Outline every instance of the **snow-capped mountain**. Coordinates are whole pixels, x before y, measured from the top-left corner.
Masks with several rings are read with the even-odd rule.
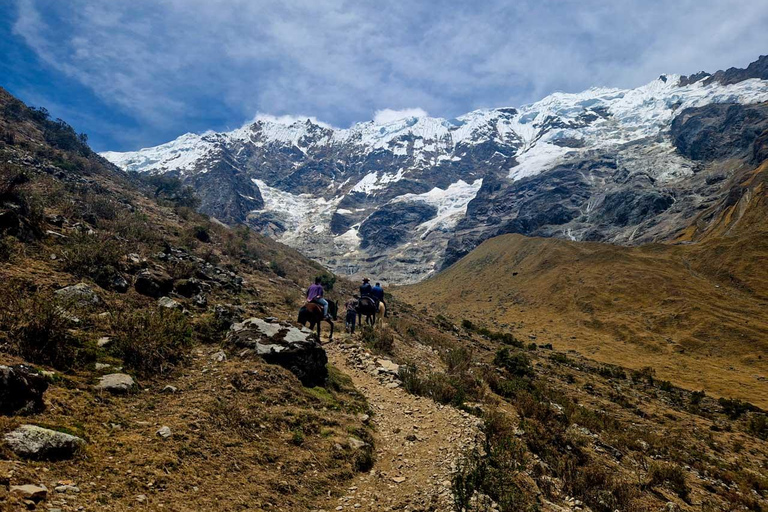
[[[373,274],[382,281],[400,283],[418,281],[461,256],[488,237],[509,232],[628,244],[671,238],[699,213],[728,193],[722,184],[737,165],[720,165],[725,159],[755,159],[756,141],[768,125],[768,56],[745,68],[691,76],[665,75],[637,89],[594,88],[577,94],[556,93],[524,107],[478,110],[451,120],[420,115],[360,123],[343,130],[312,119],[262,116],[234,131],[224,133],[186,134],[166,144],[129,153],[106,152],[103,156],[127,171],[176,174],[196,188],[202,199],[201,210],[228,223],[245,222],[345,275]]]

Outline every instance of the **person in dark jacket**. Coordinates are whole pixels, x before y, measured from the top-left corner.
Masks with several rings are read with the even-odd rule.
[[[370,281],[367,277],[363,279],[363,283],[361,286],[359,290],[361,299],[363,297],[372,297],[373,299],[372,290],[372,286],[370,285]]]
[[[383,288],[378,281],[371,290],[371,295],[376,299],[377,303],[377,309],[379,303],[383,303],[385,307],[385,311],[384,316],[387,316],[387,309],[386,304],[384,300],[384,292]]]
[[[354,335],[357,315],[358,298],[357,294],[352,297],[345,303],[346,313],[345,322],[345,326],[348,332]]]

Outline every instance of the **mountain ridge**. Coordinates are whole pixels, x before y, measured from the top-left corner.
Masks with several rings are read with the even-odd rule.
[[[690,76],[666,75],[636,89],[593,88],[576,94],[557,93],[523,107],[476,110],[452,120],[417,115],[378,124],[371,121],[340,130],[312,119],[280,119],[267,115],[228,133],[187,134],[169,143],[135,152],[101,154],[125,170],[176,175],[194,187],[202,199],[201,210],[230,224],[245,223],[298,249],[336,271],[355,277],[373,272],[389,283],[416,282],[453,262],[487,238],[508,232],[583,240],[597,240],[627,245],[669,240],[686,227],[697,210],[728,195],[709,174],[726,173],[721,162],[730,158],[744,159],[767,116],[768,87],[765,74],[767,56],[746,69]],[[732,149],[732,140],[712,140],[720,121],[738,134],[741,142]],[[714,105],[734,105],[732,113],[714,112]],[[688,123],[674,123],[685,112]],[[717,150],[698,150],[714,144]]]

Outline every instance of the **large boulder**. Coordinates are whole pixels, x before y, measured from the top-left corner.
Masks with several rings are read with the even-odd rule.
[[[130,375],[119,373],[114,373],[100,377],[98,384],[94,387],[99,391],[105,391],[114,394],[126,394],[136,389],[136,383]]]
[[[43,460],[57,460],[70,458],[85,446],[85,441],[79,437],[34,425],[23,425],[15,430],[5,435],[4,439],[9,449],[19,456],[28,459]]]
[[[144,295],[156,298],[167,295],[173,290],[173,278],[165,272],[160,270],[150,270],[146,269],[139,272],[136,276],[134,286],[137,292]]]
[[[78,284],[59,289],[54,293],[57,297],[68,305],[73,306],[85,307],[90,306],[99,306],[103,301],[99,296],[90,286],[85,283],[80,283]]]
[[[227,336],[227,342],[239,347],[251,350],[269,363],[282,366],[290,371],[306,386],[312,387],[325,384],[328,374],[326,366],[328,360],[325,351],[316,341],[313,332],[305,328],[298,328],[286,323],[272,322],[257,318],[250,318],[242,322],[233,324]]]
[[[27,414],[38,412],[44,409],[43,395],[48,386],[47,380],[33,369],[25,365],[5,366],[0,364],[0,414],[9,415],[18,413]]]

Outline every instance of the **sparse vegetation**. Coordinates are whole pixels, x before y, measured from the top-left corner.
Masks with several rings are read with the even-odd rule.
[[[192,341],[192,326],[184,314],[179,311],[165,308],[159,308],[150,310],[143,310],[112,313],[111,326],[114,336],[114,351],[124,362],[129,367],[143,375],[156,375],[170,372],[185,359],[187,350]]]
[[[655,462],[650,465],[648,472],[648,479],[647,486],[652,487],[662,485],[666,485],[682,499],[687,501],[690,490],[683,469],[672,463]]]
[[[361,342],[366,346],[370,347],[374,352],[382,354],[392,354],[394,343],[394,336],[391,330],[387,327],[377,327],[375,328],[368,325],[363,325],[360,330]]]

